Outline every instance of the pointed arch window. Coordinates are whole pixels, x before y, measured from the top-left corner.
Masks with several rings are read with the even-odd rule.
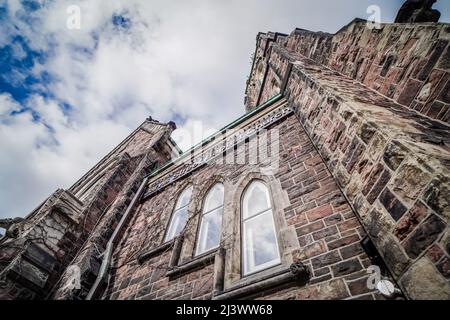
[[[218,247],[220,243],[224,198],[224,187],[222,183],[216,183],[210,190],[206,196],[203,208],[200,225],[195,254],[198,255],[214,249]]]
[[[189,205],[192,193],[192,186],[189,186],[181,193],[178,199],[167,230],[165,238],[165,242],[171,240],[179,235],[184,228],[186,224],[188,217],[188,205]]]
[[[272,203],[269,191],[267,187],[262,181],[255,180],[249,184],[245,191],[242,200],[242,257],[243,276],[249,274],[280,264],[281,260],[272,209]]]

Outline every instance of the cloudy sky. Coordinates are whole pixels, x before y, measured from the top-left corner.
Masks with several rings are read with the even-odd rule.
[[[270,30],[289,33],[296,27],[333,33],[356,17],[367,18],[366,8],[375,3],[381,8],[382,22],[392,22],[403,0],[284,0],[231,0],[136,1],[132,0],[38,1],[0,0],[0,217],[25,215],[58,187],[67,188],[148,116],[163,121],[175,120],[182,131],[202,126],[207,133],[220,128],[242,114],[245,83],[249,70],[257,32]],[[79,6],[81,14],[80,29],[67,28],[68,8],[71,4]],[[441,21],[449,21],[450,11],[447,0],[435,5],[443,14]],[[175,137],[184,148],[189,144],[176,131]]]

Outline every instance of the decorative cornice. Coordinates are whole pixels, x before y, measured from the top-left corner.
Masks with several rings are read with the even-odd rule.
[[[224,136],[216,142],[212,144],[205,150],[202,149],[203,146],[193,151],[193,157],[185,160],[187,164],[176,169],[172,173],[151,182],[148,187],[147,191],[144,196],[143,200],[153,195],[173,183],[190,174],[204,165],[209,162],[224,154],[230,149],[237,145],[278,121],[291,114],[293,110],[289,105],[284,104],[243,127],[232,133],[228,136]]]

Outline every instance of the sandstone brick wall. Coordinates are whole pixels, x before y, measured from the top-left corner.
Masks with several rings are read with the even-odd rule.
[[[295,228],[300,248],[296,253],[298,259],[307,264],[312,272],[312,279],[306,287],[292,283],[280,288],[247,297],[252,298],[340,299],[355,298],[373,299],[380,297],[366,287],[366,280],[369,275],[365,269],[371,264],[359,242],[365,234],[360,224],[295,116],[291,116],[276,126],[280,131],[280,148],[282,164],[276,178],[288,195],[291,204],[283,210],[284,217],[289,225]],[[160,244],[177,195],[189,181],[194,185],[194,201],[201,203],[202,197],[214,181],[227,181],[225,195],[233,193],[240,178],[253,169],[248,165],[207,165],[194,173],[188,178],[170,185],[160,193],[146,200],[142,203],[129,227],[115,255],[116,260],[108,297],[114,299],[208,299],[212,297],[214,260],[195,269],[171,276],[167,276],[172,249],[168,248],[139,264],[137,257]],[[196,230],[198,213],[194,212],[186,230]],[[192,252],[180,260],[193,261]],[[222,246],[226,247],[227,240],[222,238]]]

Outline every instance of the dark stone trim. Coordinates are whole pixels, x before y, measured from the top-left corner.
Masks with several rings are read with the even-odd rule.
[[[257,292],[270,289],[290,282],[294,282],[296,277],[292,273],[289,267],[284,267],[280,270],[279,268],[278,270],[259,278],[248,279],[241,281],[236,285],[229,288],[213,297],[213,300],[221,300],[236,299],[248,296]]]
[[[255,104],[257,107],[260,103],[260,101],[265,84],[268,72],[270,68],[268,62],[266,62],[265,70],[264,72],[263,79],[261,83],[261,85],[259,89],[258,96]]]
[[[205,255],[194,258],[194,259],[177,266],[172,267],[167,271],[166,276],[169,277],[180,276],[185,273],[212,263],[214,262],[216,253],[217,250],[214,251],[209,253]]]
[[[139,254],[138,261],[141,264],[147,260],[150,259],[155,256],[168,249],[171,249],[173,246],[175,241],[173,240],[172,240],[153,248],[146,252],[140,255]]]

